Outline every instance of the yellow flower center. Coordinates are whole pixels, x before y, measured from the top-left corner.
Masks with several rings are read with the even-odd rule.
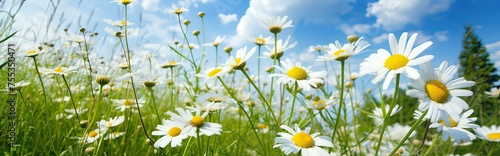
[[[168,62],[168,65],[175,65],[177,63],[174,61],[170,61],[172,62]]]
[[[63,71],[61,67],[57,67],[54,71],[55,72],[60,73],[64,72]]]
[[[264,45],[266,41],[265,40],[264,38],[259,38],[261,37],[255,39],[255,43],[258,45]]]
[[[439,123],[444,126],[452,127],[456,127],[457,126],[457,122],[455,121],[450,117],[449,118],[450,125],[449,126],[447,125],[446,124],[443,120],[439,120]]]
[[[271,26],[269,29],[271,33],[275,33],[276,34],[281,32],[282,28],[281,26]]]
[[[123,26],[127,23],[124,21],[120,21],[119,24],[121,26]]]
[[[387,58],[387,59],[384,64],[385,67],[391,70],[396,70],[402,67],[406,66],[406,65],[409,61],[409,60],[406,56],[399,54],[395,54]]]
[[[287,73],[288,76],[297,80],[305,80],[308,76],[307,72],[302,68],[300,67],[294,67],[290,69]]]
[[[262,123],[259,123],[257,126],[258,129],[263,129],[267,127],[267,125]]]
[[[35,50],[30,50],[26,53],[29,55],[37,54],[35,53],[38,51]]]
[[[292,140],[296,146],[303,148],[309,148],[314,146],[314,141],[312,137],[310,135],[303,132],[300,132],[298,133],[292,137]]]
[[[336,56],[338,56],[346,51],[345,49],[339,49],[341,50],[337,50],[336,53],[335,51],[333,55]]]
[[[241,60],[241,58],[236,58],[235,61],[237,65],[240,64]]]
[[[113,132],[114,136],[117,136],[121,134],[121,132]]]
[[[203,126],[204,124],[204,119],[200,116],[194,116],[191,120],[191,124],[196,127],[199,128]]]
[[[112,127],[113,125],[113,123],[111,122],[107,122],[106,126],[108,127]]]
[[[94,131],[90,131],[92,132],[89,132],[88,136],[94,138],[92,137],[96,137],[98,134],[98,132]]]
[[[500,133],[498,132],[494,133],[489,133],[487,136],[488,139],[495,140],[500,140]]]
[[[317,108],[315,109],[321,110],[326,108],[326,101],[322,100],[317,100],[319,101],[313,101],[313,105]]]
[[[219,103],[227,99],[228,98],[223,97],[219,97],[216,96],[212,97],[207,98],[207,101],[212,102]]]
[[[131,100],[125,100],[123,103],[123,105],[127,106],[131,106],[135,104],[135,102]]]
[[[432,81],[428,81],[425,86],[426,93],[427,93],[430,99],[438,103],[443,103],[447,101],[449,97],[450,94],[447,88],[444,84],[439,81],[435,80],[430,80]]]
[[[174,10],[174,13],[177,14],[182,14],[182,8],[178,8]]]
[[[126,5],[131,3],[131,0],[122,0],[122,4]]]
[[[181,132],[182,131],[181,128],[177,127],[173,127],[169,130],[168,135],[172,137],[178,136]]]
[[[212,70],[208,73],[209,78],[210,77],[213,77],[217,75],[218,73],[222,71],[222,68],[216,68]]]

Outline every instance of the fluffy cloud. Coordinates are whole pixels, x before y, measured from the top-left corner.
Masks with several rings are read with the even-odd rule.
[[[378,36],[373,38],[372,40],[374,42],[372,43],[379,44],[383,42],[387,41],[388,37],[388,34],[382,34]]]
[[[435,32],[434,35],[436,37],[438,41],[446,41],[448,40],[447,33],[448,35],[448,31],[437,31],[439,32]]]
[[[377,18],[376,23],[373,25],[376,27],[381,27],[387,30],[391,31],[398,30],[402,29],[405,25],[410,24],[419,24],[422,18],[428,15],[436,14],[442,12],[446,11],[450,7],[452,0],[407,0],[403,1],[399,0],[380,0],[377,2],[369,3],[368,6],[366,16],[369,17],[373,16]]]
[[[365,24],[358,24],[352,25],[342,24],[340,27],[343,32],[347,35],[358,34],[364,34],[370,31],[371,27],[372,29],[371,25]]]
[[[237,15],[235,14],[227,14],[229,15],[221,14],[222,13],[218,14],[219,19],[221,20],[222,24],[226,24],[232,22],[234,22],[238,20],[237,17]]]
[[[245,13],[240,19],[236,29],[237,34],[228,39],[230,45],[239,46],[245,43],[249,42],[249,38],[257,36],[260,34],[269,34],[266,28],[260,27],[262,19],[267,19],[274,16],[283,16],[287,15],[293,21],[292,25],[297,22],[301,21],[307,24],[328,23],[333,23],[341,20],[340,15],[348,13],[352,10],[351,1],[337,0],[323,1],[325,0],[309,0],[305,1],[301,0],[251,0],[249,2],[249,6]]]
[[[488,49],[500,49],[500,41],[498,41],[493,43],[487,44],[484,46]]]
[[[500,59],[500,41],[498,41],[493,43],[487,44],[485,45],[486,49],[490,52],[491,59],[498,60],[496,59]],[[496,61],[495,64],[496,65],[500,65],[500,61]]]
[[[141,4],[141,5],[145,11],[146,10],[155,11],[159,9],[158,3],[159,5],[159,0],[143,0]]]

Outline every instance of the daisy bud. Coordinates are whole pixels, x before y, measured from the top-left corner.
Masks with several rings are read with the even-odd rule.
[[[88,124],[88,120],[81,120],[80,123],[79,123],[81,128],[86,128]]]
[[[174,81],[171,79],[167,79],[166,82],[168,86],[169,84],[169,86],[174,84]]]
[[[144,81],[144,85],[149,88],[151,88],[155,86],[156,84],[156,82],[154,81]]]
[[[193,33],[193,35],[198,36],[200,33],[200,31],[198,30],[194,30]]]
[[[148,138],[146,140],[146,144],[148,145],[152,145],[152,141]]]
[[[311,94],[307,94],[305,97],[305,99],[310,100],[312,99],[313,95]]]
[[[122,32],[118,31],[115,33],[115,36],[120,38],[121,36],[122,38]]]
[[[318,96],[315,96],[313,99],[313,101],[318,101],[322,99]]]
[[[43,47],[41,46],[38,47],[39,51],[42,51]]]
[[[203,12],[199,12],[198,15],[201,19],[202,18],[205,16],[205,13]]]
[[[179,41],[175,40],[177,41],[174,41],[174,44],[177,45],[179,44]]]
[[[127,5],[131,3],[131,0],[122,0],[122,2],[121,0],[122,4]]]
[[[188,26],[190,24],[190,20],[185,20],[183,21],[184,25]]]
[[[350,43],[354,43],[355,42],[359,39],[357,35],[349,35],[347,38],[347,39]]]
[[[67,32],[69,30],[66,28],[65,27],[64,32]]]
[[[86,153],[92,153],[94,151],[94,147],[90,146],[92,147],[87,147],[85,150]]]
[[[103,75],[98,75],[96,78],[96,82],[102,86],[109,84],[110,80],[111,79],[107,76]]]
[[[272,67],[269,67],[265,68],[265,70],[267,73],[271,73],[274,69],[274,67],[270,66]]]
[[[80,30],[79,31],[83,33],[85,33],[86,28],[85,30],[85,28],[80,28]]]
[[[269,83],[265,82],[264,81],[263,86],[267,86],[267,84]]]
[[[224,52],[228,53],[229,54],[233,49],[233,48],[229,46],[224,48]]]
[[[348,81],[350,82],[345,83],[345,87],[349,88],[353,87],[353,85],[352,81]]]

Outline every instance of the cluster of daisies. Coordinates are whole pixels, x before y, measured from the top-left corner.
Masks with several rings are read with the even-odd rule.
[[[113,117],[108,120],[102,120],[97,122],[97,128],[89,132],[82,138],[78,137],[79,141],[79,142],[88,143],[93,143],[98,140],[101,139],[105,140],[118,138],[119,137],[125,134],[125,132],[115,131],[117,126],[121,124],[125,121],[125,117],[123,116],[116,116],[118,117]],[[107,134],[108,131],[113,131],[108,133]],[[84,124],[86,123],[82,123],[80,124]],[[81,126],[85,126],[87,125],[83,125]]]

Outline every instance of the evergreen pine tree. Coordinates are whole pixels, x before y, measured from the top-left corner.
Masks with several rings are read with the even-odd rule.
[[[470,89],[475,94],[468,100],[470,105],[473,107],[479,106],[483,113],[491,115],[493,110],[492,104],[490,100],[482,100],[487,99],[485,93],[487,91],[494,86],[494,82],[498,81],[500,77],[499,75],[495,73],[497,69],[494,67],[494,63],[490,62],[489,54],[486,49],[481,40],[473,31],[473,27],[469,26],[465,26],[465,33],[463,41],[463,49],[459,56],[460,61],[459,76],[463,76],[465,79],[470,80],[477,83]]]

